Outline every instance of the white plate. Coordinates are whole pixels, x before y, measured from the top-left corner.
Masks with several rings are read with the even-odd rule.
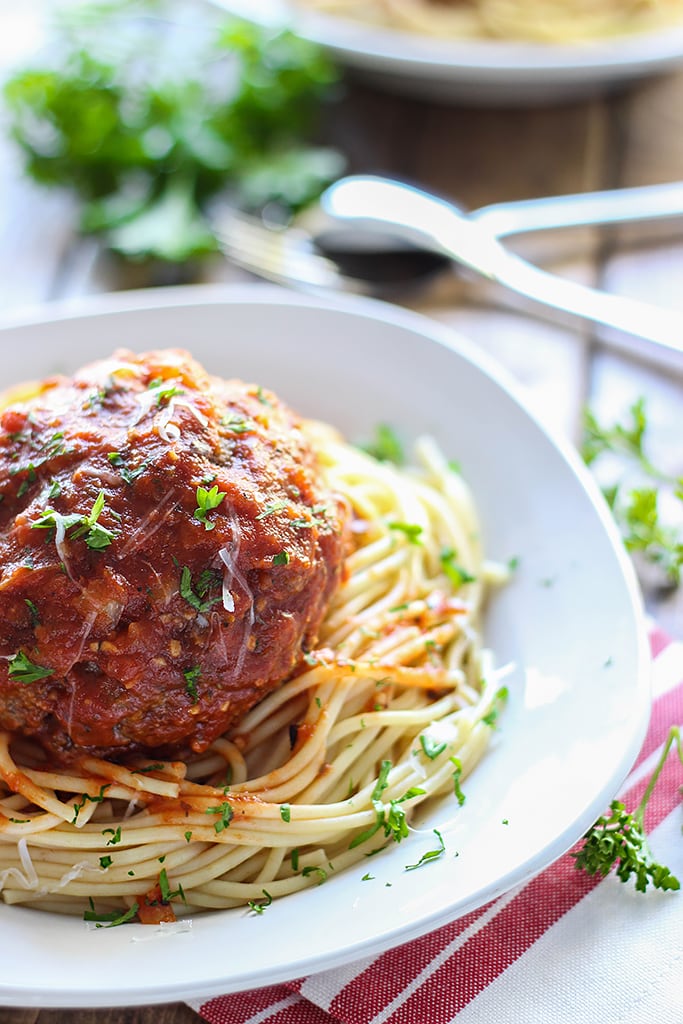
[[[369,865],[359,865],[319,886],[276,902],[259,917],[238,909],[196,917],[190,933],[160,936],[154,928],[137,925],[91,931],[82,921],[0,904],[0,1004],[28,1006],[104,1006],[149,1003],[207,996],[295,978],[381,951],[433,929],[481,905],[534,874],[565,852],[607,805],[630,768],[642,741],[649,708],[648,658],[637,587],[606,508],[579,460],[552,440],[525,409],[504,376],[470,344],[428,320],[369,300],[328,304],[261,285],[180,289],[102,297],[83,306],[79,317],[50,308],[42,319],[0,328],[4,384],[76,366],[119,347],[186,346],[211,370],[270,386],[303,414],[327,418],[354,439],[367,437],[381,420],[411,435],[428,430],[461,465],[479,503],[487,551],[496,558],[520,558],[514,581],[494,598],[487,617],[486,638],[501,662],[515,664],[507,683],[511,694],[495,744],[468,781],[463,810],[452,807],[427,820],[427,828],[441,825],[449,854],[413,872],[404,869],[434,842],[432,835],[416,836],[372,859],[372,881],[361,881]]]
[[[571,45],[547,45],[512,41],[448,40],[358,23],[330,15],[309,12],[285,0],[214,0],[219,6],[236,15],[263,25],[286,25],[328,49],[340,63],[379,85],[406,94],[440,100],[465,100],[472,103],[543,104],[574,98],[683,64],[683,25],[668,27],[648,33]]]

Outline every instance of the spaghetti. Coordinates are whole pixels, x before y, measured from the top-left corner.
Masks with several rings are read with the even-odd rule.
[[[645,32],[680,21],[683,17],[683,0],[539,0],[296,0],[303,5],[320,12],[424,35],[446,38],[521,40],[553,44],[570,43]]]
[[[305,664],[204,752],[185,762],[132,758],[125,766],[98,757],[84,757],[75,768],[55,772],[31,741],[5,733],[0,736],[0,884],[4,901],[88,917],[105,926],[136,918],[144,922],[164,921],[210,909],[249,905],[258,912],[270,901],[321,882],[387,844],[409,838],[411,814],[419,804],[449,795],[454,807],[463,798],[459,783],[472,771],[488,745],[501,689],[480,637],[480,617],[487,589],[498,571],[483,560],[475,507],[465,482],[429,438],[416,443],[414,468],[399,467],[345,443],[330,427],[305,424],[330,487],[344,496],[353,509],[353,549],[347,560],[347,577],[328,607],[317,648],[306,655]]]

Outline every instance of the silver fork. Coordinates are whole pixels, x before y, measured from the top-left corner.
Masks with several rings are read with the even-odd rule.
[[[268,227],[262,219],[232,208],[224,208],[213,224],[223,253],[232,263],[258,276],[282,285],[308,290],[338,291],[369,295],[374,293],[374,288],[366,281],[343,274],[336,263],[317,251],[313,237],[307,232],[297,227]]]
[[[533,312],[557,319],[558,310],[615,330],[608,331],[603,339],[617,348],[649,358],[677,371],[683,371],[683,314],[624,297],[606,293],[541,270],[504,247],[495,233],[486,226],[485,210],[468,217],[450,203],[406,185],[380,178],[355,176],[334,184],[322,200],[339,225],[366,230],[396,229],[403,238],[440,253],[458,265],[504,286],[508,294],[531,300]],[[269,227],[262,220],[225,207],[215,219],[215,229],[224,252],[234,263],[268,280],[308,291],[338,291],[369,295],[378,293],[376,286],[367,280],[344,273],[334,261],[317,252],[313,235],[298,226],[282,228]],[[634,214],[627,204],[604,218],[611,223],[643,218],[636,205]],[[680,204],[680,185],[675,197],[667,192],[668,186],[655,187],[655,194]],[[583,218],[575,217],[572,224],[601,222],[594,209]],[[654,190],[624,190],[624,199]],[[680,213],[680,205],[671,209]]]

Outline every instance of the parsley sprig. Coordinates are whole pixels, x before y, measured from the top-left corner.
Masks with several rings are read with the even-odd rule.
[[[222,503],[226,496],[226,492],[219,491],[218,486],[215,485],[209,489],[199,485],[196,489],[196,497],[197,507],[194,512],[194,518],[202,522],[206,531],[212,531],[215,527],[215,523],[207,519],[207,514],[218,507]]]
[[[673,726],[670,731],[660,757],[639,804],[634,812],[628,812],[623,803],[615,799],[610,806],[610,813],[600,817],[584,835],[581,849],[572,854],[576,862],[575,867],[591,875],[598,874],[606,876],[616,864],[616,875],[623,883],[634,877],[636,891],[645,892],[649,885],[662,890],[680,890],[680,882],[667,867],[659,864],[655,861],[649,846],[644,824],[645,811],[659,776],[672,747],[676,747],[679,759],[683,764],[683,750],[680,727]]]
[[[660,568],[667,583],[673,586],[680,586],[683,567],[683,525],[678,526],[665,522],[662,512],[663,501],[670,499],[683,512],[683,478],[667,474],[654,465],[646,450],[648,421],[645,401],[642,397],[630,406],[627,421],[608,426],[601,425],[590,409],[584,412],[584,433],[581,445],[581,453],[585,463],[598,471],[610,459],[622,468],[618,480],[602,487],[603,491],[621,532],[627,551],[639,553],[645,561]]]
[[[31,525],[33,529],[57,529],[60,525],[71,541],[82,537],[89,548],[95,550],[101,550],[109,546],[116,537],[117,533],[105,527],[99,522],[99,518],[105,507],[105,496],[104,491],[100,491],[90,512],[86,514],[73,513],[67,514],[60,513],[51,508],[44,509]]]

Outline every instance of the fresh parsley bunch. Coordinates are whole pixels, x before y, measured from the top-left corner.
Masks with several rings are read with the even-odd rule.
[[[295,211],[315,197],[343,168],[338,152],[309,145],[323,102],[330,97],[337,78],[334,68],[316,47],[287,31],[261,29],[217,14],[210,6],[170,0],[121,0],[108,3],[86,3],[62,9],[43,63],[12,74],[4,89],[11,134],[23,151],[29,175],[45,185],[66,187],[77,195],[81,203],[83,231],[100,233],[111,248],[131,259],[153,258],[181,263],[217,250],[216,242],[205,214],[209,200],[228,188],[236,201],[253,208],[274,200]]]

